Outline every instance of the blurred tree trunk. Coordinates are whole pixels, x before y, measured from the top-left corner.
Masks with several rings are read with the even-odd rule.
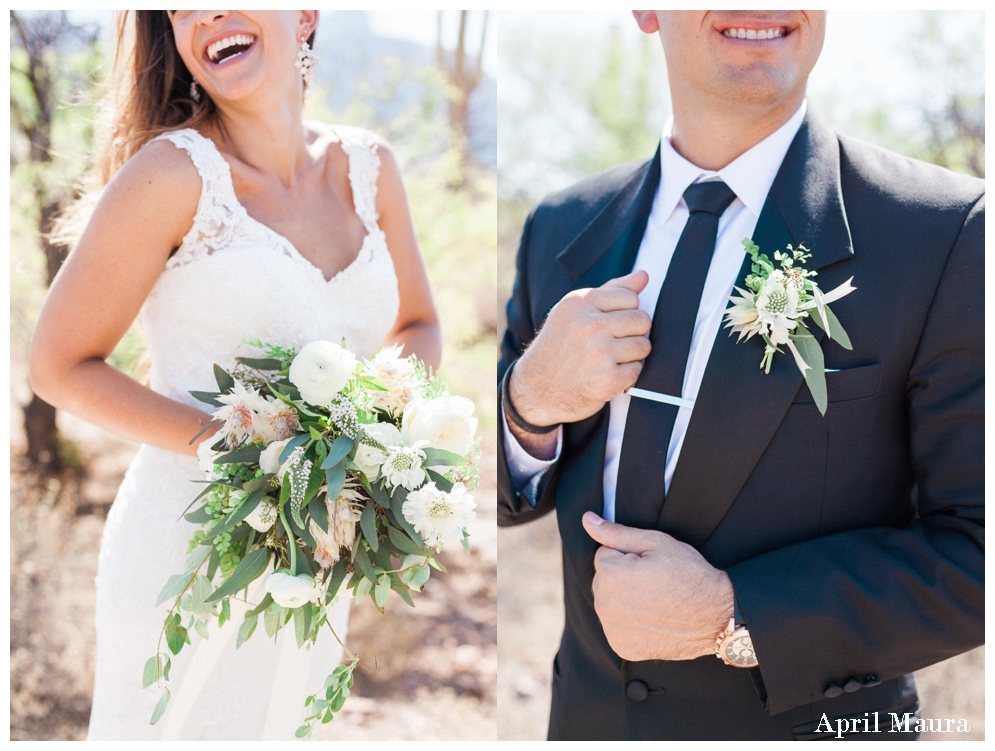
[[[51,150],[53,117],[58,104],[55,82],[59,73],[57,59],[52,53],[70,37],[79,38],[83,30],[69,22],[65,12],[34,13],[28,16],[11,10],[12,45],[20,46],[26,54],[26,66],[20,70],[11,61],[11,75],[19,74],[26,81],[31,100],[25,102],[11,95],[11,121],[30,143],[29,159],[34,167],[32,185],[38,210],[38,232],[46,262],[46,286],[50,285],[66,257],[67,248],[50,242],[49,236],[62,205],[62,196],[48,186],[46,178],[52,159]],[[26,454],[35,469],[46,472],[54,472],[61,469],[58,447],[59,437],[56,425],[56,409],[35,395],[24,409],[24,424],[28,444]]]
[[[465,167],[471,155],[470,144],[469,101],[473,92],[483,79],[482,63],[488,27],[489,11],[484,11],[479,48],[474,61],[468,53],[467,44],[468,10],[460,10],[460,23],[455,51],[451,56],[447,55],[443,42],[443,11],[439,10],[437,17],[437,38],[436,55],[437,65],[446,77],[449,99],[449,116],[451,136],[461,152],[461,167]]]

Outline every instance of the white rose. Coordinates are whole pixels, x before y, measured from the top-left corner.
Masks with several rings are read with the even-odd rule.
[[[314,579],[306,574],[294,576],[282,571],[278,571],[271,574],[267,582],[266,589],[272,596],[274,601],[282,607],[289,608],[296,608],[308,602],[316,602],[320,597],[321,591]]]
[[[472,415],[474,410],[473,402],[463,397],[455,396],[443,396],[428,400],[417,398],[406,406],[403,414],[401,433],[405,445],[412,446],[419,441],[427,441],[430,446],[465,456],[471,447],[478,422]]]
[[[276,521],[278,512],[276,505],[264,497],[260,501],[244,520],[256,531],[263,532],[268,531]]]
[[[279,459],[281,453],[291,439],[272,442],[262,451],[259,460],[259,464],[265,473],[272,474],[277,474],[278,478],[281,482],[288,466],[291,459],[289,459],[281,465]]]
[[[305,346],[294,359],[289,370],[289,379],[298,388],[304,401],[315,406],[328,407],[349,381],[355,369],[356,361],[355,355],[342,347],[326,341],[316,341]]]

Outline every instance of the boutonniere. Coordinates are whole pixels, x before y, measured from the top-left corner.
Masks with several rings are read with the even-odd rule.
[[[810,319],[826,332],[827,337],[846,349],[853,349],[848,336],[828,305],[854,291],[851,278],[830,292],[824,294],[813,280],[817,272],[804,268],[804,263],[812,256],[801,243],[795,249],[789,244],[786,252],[775,251],[774,258],[781,268],[776,267],[750,238],[741,241],[752,260],[751,272],[745,279],[746,289],[734,287],[740,294],[729,297],[732,306],[726,310],[726,326],[739,333],[739,342],[759,334],[767,345],[759,367],[769,374],[774,352],[784,352],[778,345],[784,345],[789,349],[811,392],[820,413],[825,414],[827,403],[824,358],[820,345],[807,327],[806,321]]]

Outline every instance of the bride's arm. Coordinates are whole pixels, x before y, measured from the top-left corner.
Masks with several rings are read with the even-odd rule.
[[[137,316],[139,310],[162,271],[172,249],[179,245],[192,223],[200,193],[200,177],[188,157],[169,143],[156,142],[142,149],[110,180],[79,242],[54,280],[41,312],[31,344],[29,363],[31,387],[40,398],[128,440],[150,444],[179,453],[196,454],[196,446],[188,443],[208,418],[203,412],[153,392],[105,362]]]
[[[386,236],[387,244],[392,256],[398,280],[400,303],[399,313],[393,330],[389,333],[385,343],[404,344],[404,355],[414,354],[434,369],[439,367],[442,346],[441,333],[423,257],[417,241],[405,190],[397,164],[388,145],[382,141],[377,149],[382,161],[378,185],[377,210],[380,215],[379,223]]]

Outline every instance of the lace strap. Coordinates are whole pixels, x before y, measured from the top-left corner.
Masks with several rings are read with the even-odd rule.
[[[377,183],[380,167],[380,158],[377,150],[378,146],[374,132],[358,128],[336,125],[333,130],[340,140],[341,147],[349,159],[349,178],[353,196],[355,211],[369,233],[379,229],[377,223],[379,216],[376,209]]]
[[[178,251],[167,261],[167,269],[183,264],[202,254],[209,254],[216,248],[222,245],[234,226],[239,206],[233,187],[230,167],[213,142],[193,129],[187,128],[163,133],[150,141],[167,140],[188,153],[202,180],[201,192],[195,217],[191,228],[183,240]]]

